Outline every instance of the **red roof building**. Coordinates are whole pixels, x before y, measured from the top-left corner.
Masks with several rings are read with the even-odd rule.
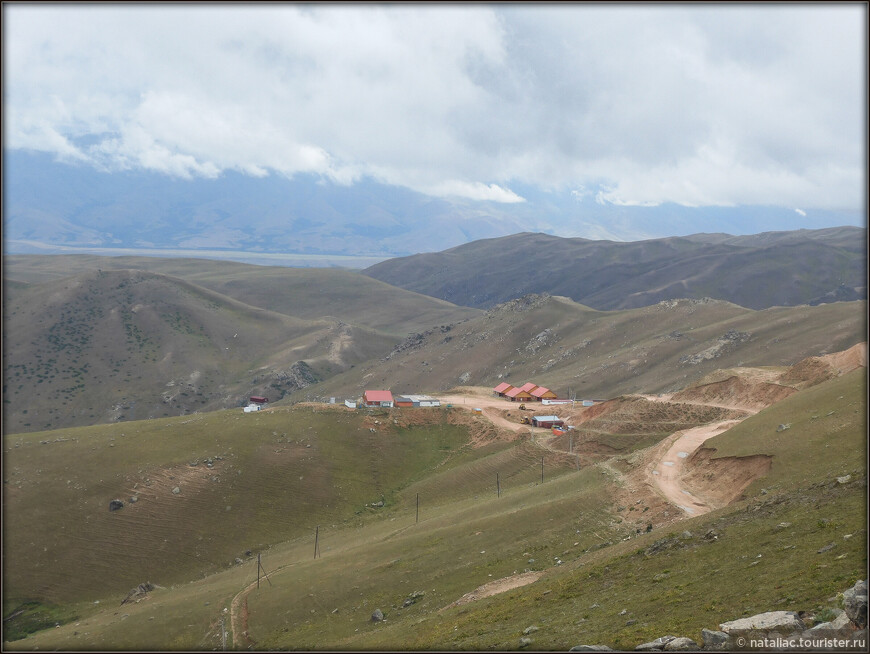
[[[556,399],[557,397],[556,393],[544,387],[540,387],[540,386],[529,392],[539,401],[545,399]]]
[[[537,385],[531,382],[529,382],[520,387],[521,390],[526,392],[531,393],[533,389],[537,388]]]
[[[533,399],[533,396],[527,391],[525,391],[521,388],[512,388],[503,395],[508,398],[512,401],[527,401]]]
[[[503,397],[507,391],[508,391],[514,387],[511,384],[504,382],[496,386],[493,390],[495,394]]]
[[[366,406],[393,407],[393,397],[391,391],[371,390],[366,390],[363,395],[363,399]]]

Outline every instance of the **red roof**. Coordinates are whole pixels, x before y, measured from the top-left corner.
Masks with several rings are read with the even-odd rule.
[[[512,388],[504,394],[507,396],[512,398],[515,397],[521,393],[525,393],[528,394],[528,392],[523,390],[522,388]]]
[[[505,382],[501,383],[493,389],[495,393],[503,393],[512,388],[514,388],[508,383]]]
[[[529,392],[534,396],[540,398],[545,394],[551,392],[550,390],[544,387],[538,387],[533,390]]]
[[[524,384],[520,389],[527,392],[531,392],[533,389],[537,388],[537,385],[531,382]]]
[[[366,402],[393,402],[393,397],[391,391],[371,390],[364,391],[364,398]]]

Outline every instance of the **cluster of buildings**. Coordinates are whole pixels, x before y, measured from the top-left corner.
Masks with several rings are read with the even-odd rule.
[[[364,407],[382,407],[386,408],[399,407],[436,407],[440,406],[440,400],[436,398],[426,395],[399,395],[393,396],[390,390],[366,390],[361,400],[355,403],[351,401],[345,401],[346,406],[351,408]]]
[[[558,401],[557,394],[548,388],[530,382],[519,387],[515,387],[508,383],[504,382],[494,388],[493,391],[495,395],[514,401],[526,402],[527,401]]]

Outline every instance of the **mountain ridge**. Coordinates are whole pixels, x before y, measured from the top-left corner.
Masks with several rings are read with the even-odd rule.
[[[630,242],[596,241],[526,232],[505,237],[475,241],[437,253],[420,254],[383,261],[364,270],[363,274],[408,289],[465,306],[486,308],[528,293],[547,293],[565,296],[595,309],[608,310],[635,308],[671,299],[713,297],[753,309],[819,303],[830,297],[845,300],[866,298],[866,251],[860,248],[866,237],[866,228],[843,227],[835,229],[764,233],[741,238],[699,235]]]

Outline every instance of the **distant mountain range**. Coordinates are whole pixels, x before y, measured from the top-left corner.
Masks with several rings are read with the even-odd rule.
[[[546,293],[567,297],[579,303],[600,310],[636,308],[678,298],[714,298],[752,309],[866,299],[867,261],[865,228],[840,227],[831,229],[776,232],[744,236],[705,234],[632,242],[595,241],[579,238],[562,238],[540,233],[523,233],[501,238],[481,240],[439,252],[392,259],[373,265],[363,273],[387,283],[469,307],[487,308],[529,293]]]
[[[839,212],[807,210],[799,218],[794,208],[748,207],[619,206],[596,201],[591,195],[569,189],[546,191],[515,183],[510,187],[525,200],[514,204],[433,197],[366,178],[346,187],[312,175],[254,177],[230,171],[215,179],[180,179],[141,170],[101,172],[89,166],[57,162],[46,154],[17,150],[3,152],[4,251],[8,253],[52,253],[58,249],[106,249],[157,249],[185,251],[181,256],[199,256],[194,252],[221,251],[242,260],[241,252],[390,257],[442,250],[481,239],[500,237],[524,231],[618,241],[629,241],[720,230],[724,223],[736,234],[792,229],[798,218],[803,226],[817,228],[862,224],[863,216]]]

